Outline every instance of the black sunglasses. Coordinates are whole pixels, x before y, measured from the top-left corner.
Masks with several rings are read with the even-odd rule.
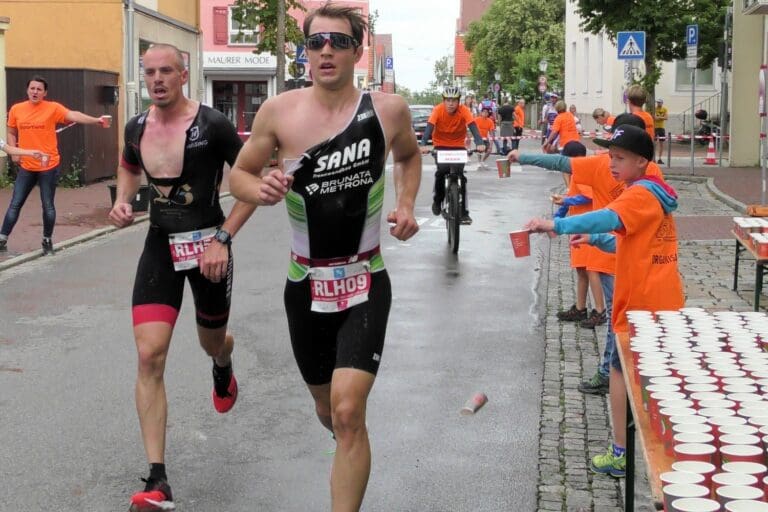
[[[360,45],[357,40],[351,36],[343,33],[335,32],[322,32],[310,35],[305,40],[306,48],[310,50],[320,50],[325,46],[326,42],[330,42],[332,48],[343,50],[351,48],[355,48]]]

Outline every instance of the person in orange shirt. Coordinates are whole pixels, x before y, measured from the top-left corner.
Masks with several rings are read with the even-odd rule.
[[[0,252],[7,250],[7,241],[18,219],[19,213],[35,184],[40,188],[40,194],[43,210],[43,234],[42,245],[43,255],[49,255],[54,253],[52,238],[56,217],[54,198],[59,172],[60,157],[57,149],[56,125],[67,123],[100,124],[107,129],[111,123],[111,116],[92,117],[77,111],[70,110],[59,103],[45,100],[49,86],[45,79],[36,75],[31,78],[27,85],[28,100],[11,106],[8,116],[8,145],[26,148],[35,148],[49,157],[45,159],[28,156],[13,156],[14,162],[20,163],[10,204],[4,218],[0,234]]]
[[[596,108],[593,112],[592,116],[598,125],[599,129],[609,131],[611,130],[616,118],[602,108]]]
[[[444,149],[466,149],[465,140],[467,129],[471,132],[478,152],[485,152],[485,145],[474,119],[468,108],[460,104],[461,92],[457,86],[445,86],[443,93],[443,102],[435,106],[428,120],[421,142],[422,146],[426,145],[430,139],[435,150]],[[435,180],[433,194],[432,213],[437,216],[441,211],[441,205],[445,195],[445,176],[449,171],[449,167],[438,165],[435,174]],[[466,185],[467,181],[462,169],[460,180],[463,204],[465,210],[462,214],[461,223],[471,225],[472,221],[467,208]],[[421,154],[429,154],[430,148],[422,147]]]
[[[573,115],[567,109],[567,105],[564,100],[560,100],[555,104],[555,108],[558,114],[554,121],[552,127],[542,148],[545,153],[554,153],[561,149],[567,144],[572,141],[579,141],[580,138]]]
[[[479,132],[485,146],[485,151],[478,154],[479,167],[483,169],[487,169],[485,162],[490,155],[489,134],[495,130],[496,126],[495,122],[491,117],[491,111],[487,108],[483,108],[481,111],[479,116],[475,117],[474,121],[477,126]]]
[[[619,196],[625,190],[625,184],[612,175],[610,167],[611,160],[608,152],[580,158],[566,158],[559,155],[523,154],[516,151],[507,156],[511,162],[518,162],[524,165],[534,165],[568,174],[572,183],[592,187],[592,209],[604,208]],[[614,290],[614,277],[616,266],[615,254],[593,248],[587,266],[588,271],[598,273],[603,294],[605,309],[596,308],[596,314],[582,320],[586,315],[586,311],[581,312],[575,311],[567,316],[581,320],[580,327],[593,328],[612,315],[612,309]],[[601,363],[594,375],[580,384],[578,388],[581,392],[592,394],[605,394],[608,390],[611,358],[614,351],[615,337],[611,324],[609,322]],[[644,130],[644,122],[638,117],[627,112],[616,117],[614,125],[631,125]],[[663,179],[661,168],[651,161],[645,173]]]
[[[513,125],[515,138],[512,143],[512,149],[518,149],[525,124],[525,99],[522,98],[517,100],[514,112],[514,120]]]
[[[612,321],[615,332],[627,333],[629,329],[626,313],[630,310],[677,310],[684,305],[683,287],[678,268],[678,248],[675,222],[671,214],[677,207],[677,192],[661,179],[647,174],[648,164],[653,161],[654,149],[653,140],[644,129],[629,125],[618,125],[611,139],[596,139],[595,143],[609,149],[612,176],[626,183],[626,189],[605,208],[577,216],[551,220],[537,218],[529,221],[525,226],[533,232],[553,232],[557,234],[590,234],[576,236],[571,243],[575,244],[588,243],[616,253],[616,283]],[[605,454],[592,457],[591,471],[617,477],[624,477],[626,464],[626,388],[617,349],[613,351],[610,381],[610,398],[614,441]]]
[[[641,118],[644,122],[646,131],[653,141],[655,137],[655,122],[653,116],[649,113],[643,110],[643,106],[647,100],[647,91],[640,85],[635,84],[629,87],[627,91],[627,98],[629,105],[629,112]]]

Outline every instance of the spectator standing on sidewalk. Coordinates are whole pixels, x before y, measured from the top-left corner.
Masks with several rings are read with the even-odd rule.
[[[555,105],[555,109],[557,113],[546,140],[542,148],[545,153],[553,153],[563,149],[571,141],[579,141],[579,134],[576,127],[574,116],[568,111],[565,101],[560,100]]]
[[[499,126],[499,135],[502,139],[502,146],[498,153],[505,155],[510,151],[510,139],[515,133],[514,125],[516,113],[508,98],[504,100],[503,105],[499,108],[497,113]],[[514,142],[512,146],[514,149]]]
[[[553,124],[558,114],[555,105],[559,97],[555,92],[545,94],[545,100],[548,102],[543,105],[540,123],[542,127],[542,145],[544,145],[550,133]]]
[[[478,152],[478,161],[480,169],[486,169],[485,163],[491,152],[489,141],[490,136],[496,128],[495,122],[491,116],[491,112],[489,108],[483,108],[479,116],[475,118],[475,122],[486,149],[482,152]]]
[[[575,124],[576,124],[576,128],[579,135],[583,134],[583,128],[577,113],[577,108],[575,104],[571,104],[569,108],[569,112],[573,115]]]
[[[644,121],[646,134],[647,132],[652,141],[655,137],[655,122],[653,116],[649,113],[642,109],[647,100],[647,93],[644,87],[636,84],[629,87],[627,91],[627,100],[629,104],[629,112],[639,117]]]
[[[520,142],[520,137],[522,137],[523,131],[525,124],[525,99],[519,98],[514,110],[514,124],[513,122],[515,140],[514,138],[511,146],[513,149],[518,149]]]
[[[654,119],[655,135],[658,146],[658,157],[657,164],[663,164],[664,162],[662,158],[664,142],[666,141],[665,123],[668,118],[668,109],[663,104],[663,99],[656,99],[655,117]]]
[[[20,211],[35,185],[39,187],[43,213],[43,227],[42,248],[44,256],[54,254],[52,238],[56,219],[54,197],[60,171],[60,157],[57,146],[56,125],[66,123],[101,124],[103,128],[110,128],[111,116],[92,117],[77,111],[70,110],[59,103],[46,100],[48,89],[48,82],[42,77],[36,74],[28,82],[26,91],[28,100],[12,105],[8,115],[7,145],[36,149],[49,156],[47,159],[34,158],[29,155],[12,155],[13,161],[19,163],[19,167],[15,182],[11,201],[5,215],[0,233],[0,251],[7,251],[7,241],[18,219]]]
[[[653,160],[654,142],[647,132],[640,127],[618,124],[611,139],[596,139],[594,143],[608,148],[611,160],[611,171],[626,184],[625,190],[604,208],[581,215],[552,220],[532,219],[525,226],[533,232],[553,232],[557,234],[577,234],[571,244],[588,243],[616,253],[616,284],[612,322],[614,330],[619,333],[628,333],[627,311],[637,309],[652,311],[677,310],[684,305],[683,287],[678,268],[678,246],[675,222],[671,214],[677,207],[677,192],[659,177],[647,175],[647,168]],[[607,474],[617,478],[625,476],[626,462],[626,413],[627,393],[618,351],[614,350],[611,360],[610,399],[613,434],[613,441],[606,453],[592,458],[590,468],[595,473]]]

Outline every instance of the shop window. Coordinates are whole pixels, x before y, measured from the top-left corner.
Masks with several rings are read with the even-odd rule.
[[[241,24],[232,18],[232,10],[231,6],[228,10],[228,43],[231,45],[245,45],[252,46],[259,43],[260,35],[260,30],[244,29],[241,30]]]

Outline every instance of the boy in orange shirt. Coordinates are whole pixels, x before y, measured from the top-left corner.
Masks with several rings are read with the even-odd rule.
[[[653,158],[654,150],[653,140],[643,129],[629,125],[620,125],[614,131],[611,140],[595,139],[596,144],[609,148],[612,176],[626,183],[626,189],[605,208],[581,215],[553,220],[533,219],[525,226],[533,232],[553,232],[559,234],[592,233],[579,236],[572,240],[573,244],[588,243],[604,250],[616,252],[616,274],[612,318],[614,331],[622,334],[629,331],[626,312],[632,309],[655,311],[680,309],[684,303],[683,288],[677,264],[677,240],[675,223],[671,214],[677,207],[677,192],[658,177],[646,174],[646,169]],[[610,399],[614,441],[605,454],[592,457],[591,471],[618,477],[624,477],[626,464],[626,390],[617,348],[612,355],[610,382]]]
[[[649,113],[643,110],[643,106],[647,100],[647,92],[642,86],[637,84],[629,87],[627,93],[627,97],[629,104],[629,112],[643,119],[645,126],[645,131],[648,133],[652,140],[655,138],[655,124],[653,116]]]
[[[482,169],[486,169],[485,161],[487,160],[490,155],[489,133],[493,132],[496,127],[494,120],[490,117],[491,111],[489,108],[483,108],[478,116],[474,120],[479,132],[485,146],[485,151],[481,152],[478,152],[478,157],[479,167]]]

